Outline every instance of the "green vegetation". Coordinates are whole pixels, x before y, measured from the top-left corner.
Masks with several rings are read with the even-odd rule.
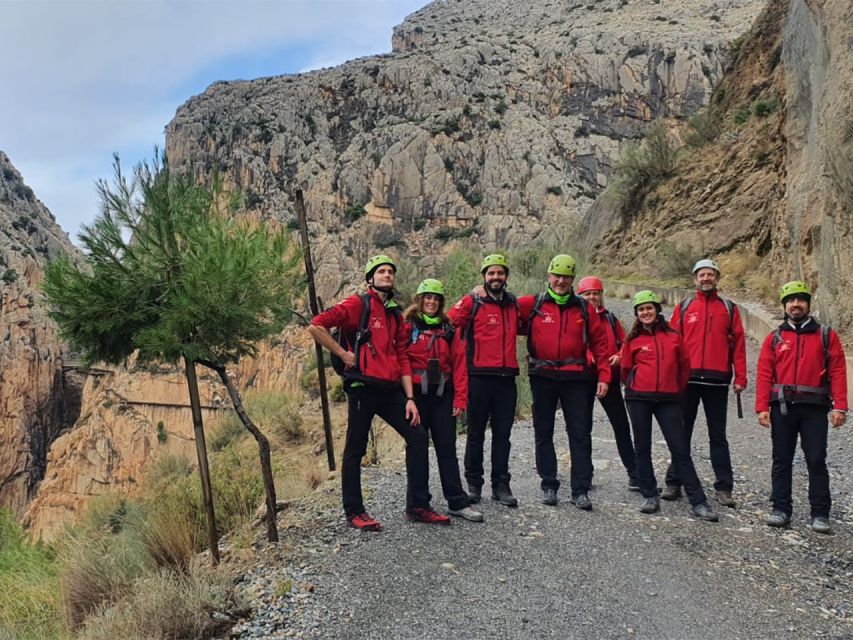
[[[367,214],[367,211],[364,204],[348,205],[345,210],[344,220],[349,225]]]
[[[722,124],[718,115],[713,107],[707,107],[700,110],[690,118],[685,141],[690,146],[695,148],[704,146],[714,141],[718,137],[722,130]]]
[[[546,190],[548,194],[550,194],[558,196],[562,195],[563,192],[561,187],[559,186],[551,186],[546,189]]]

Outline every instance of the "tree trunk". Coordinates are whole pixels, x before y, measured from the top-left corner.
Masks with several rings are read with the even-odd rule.
[[[234,408],[245,428],[250,432],[257,442],[259,450],[259,456],[266,496],[267,512],[266,519],[268,542],[279,542],[277,527],[277,501],[271,463],[270,446],[267,438],[250,419],[244,408],[239,392],[233,383],[224,366],[202,360],[203,365],[210,367],[218,373],[229,394]]]
[[[208,542],[213,565],[219,564],[220,559],[218,547],[218,542],[212,492],[206,447],[197,378],[195,368],[195,362],[184,356],[186,377],[189,393],[192,416],[204,505],[206,514],[207,524]]]

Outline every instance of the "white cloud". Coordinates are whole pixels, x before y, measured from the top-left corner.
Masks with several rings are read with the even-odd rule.
[[[80,224],[91,220],[98,209],[93,185],[96,179],[109,176],[112,151],[120,151],[126,163],[132,163],[163,142],[163,129],[181,103],[213,81],[252,77],[295,72],[336,64],[351,58],[390,50],[391,29],[407,14],[426,4],[427,0],[88,0],[0,0],[0,58],[3,62],[4,97],[0,102],[0,145],[70,235],[75,236]]]

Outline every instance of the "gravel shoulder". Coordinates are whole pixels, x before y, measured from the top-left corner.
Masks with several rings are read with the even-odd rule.
[[[404,519],[405,478],[399,458],[363,470],[367,506],[385,525],[381,533],[366,533],[346,528],[340,507],[337,479],[308,499],[296,503],[280,517],[284,542],[278,545],[257,544],[252,561],[240,577],[240,587],[253,606],[252,616],[234,627],[231,637],[376,638],[707,638],[812,637],[853,638],[853,445],[849,425],[831,432],[828,454],[833,495],[834,535],[821,537],[808,529],[807,475],[801,453],[794,462],[795,513],[791,530],[772,530],[761,523],[769,508],[770,438],[753,416],[753,389],[743,395],[746,418],[738,421],[733,400],[729,408],[729,436],[735,472],[737,509],[719,508],[721,523],[700,523],[689,516],[687,500],[662,504],[662,513],[650,517],[639,513],[640,495],[629,492],[608,421],[597,406],[592,440],[595,465],[594,511],[582,513],[567,502],[567,485],[556,508],[542,505],[534,462],[532,428],[528,420],[515,423],[510,471],[521,507],[510,510],[486,499],[484,525],[455,520],[449,528],[410,523]],[[709,496],[713,491],[705,423],[700,411],[693,443],[694,460]],[[653,453],[659,483],[669,458],[660,431],[656,429]],[[562,477],[568,473],[568,443],[563,429],[555,434]],[[436,508],[445,509],[433,458],[431,481]],[[627,304],[618,300],[612,306],[620,317],[628,318]],[[748,345],[751,372],[757,356],[757,344]]]

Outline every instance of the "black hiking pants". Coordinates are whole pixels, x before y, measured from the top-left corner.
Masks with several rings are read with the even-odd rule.
[[[484,483],[484,469],[483,465],[485,432],[487,424],[491,418],[492,438],[491,465],[491,481],[493,489],[501,486],[509,488],[511,477],[509,471],[510,437],[516,409],[517,393],[515,377],[509,376],[469,375],[469,379],[467,439],[464,462],[466,479],[470,487],[481,489]]]
[[[620,458],[630,480],[636,480],[636,465],[634,447],[632,440],[630,425],[621,389],[618,368],[612,368],[612,379],[607,394],[599,400],[601,405],[605,412],[611,425]]]

